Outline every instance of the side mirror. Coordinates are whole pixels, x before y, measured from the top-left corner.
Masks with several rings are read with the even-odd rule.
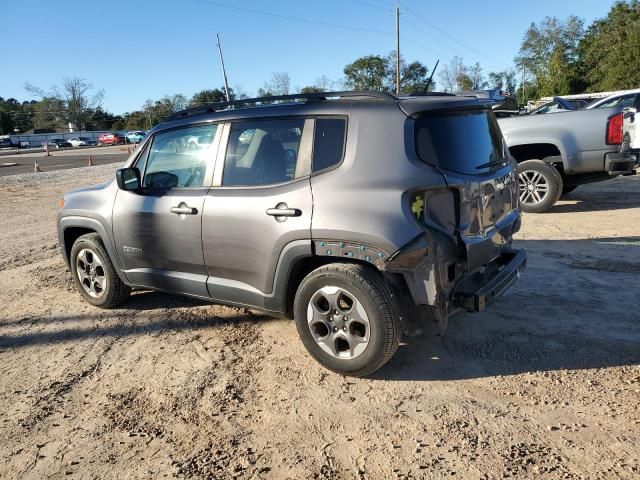
[[[116,179],[118,186],[121,190],[128,191],[139,191],[141,186],[140,171],[136,168],[131,167],[129,168],[118,169],[116,172]]]

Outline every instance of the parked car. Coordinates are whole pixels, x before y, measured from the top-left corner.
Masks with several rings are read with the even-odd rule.
[[[291,102],[256,107],[248,100],[228,103],[242,108],[208,111],[196,108],[179,112],[150,132],[151,139],[117,173],[113,182],[68,192],[57,220],[61,252],[83,298],[92,305],[108,309],[123,303],[132,289],[156,289],[221,303],[253,308],[293,319],[306,350],[326,368],[346,375],[367,375],[384,365],[397,350],[406,318],[436,319],[444,330],[449,316],[459,311],[481,311],[511,286],[526,266],[526,253],[512,248],[512,236],[521,227],[516,172],[488,100],[447,95],[400,97],[379,92],[322,93],[286,97]],[[213,136],[215,149],[178,149],[184,138]]]
[[[67,140],[73,147],[88,146],[94,146],[96,145],[96,141],[94,139],[87,137],[74,137]]]
[[[71,143],[65,140],[61,139],[50,139],[46,141],[46,145],[50,148],[57,148],[55,149],[63,148],[67,148],[72,147]]]
[[[550,210],[561,196],[574,190],[581,184],[610,179],[615,176],[634,174],[637,161],[636,156],[628,152],[620,152],[623,139],[623,109],[618,106],[611,108],[602,108],[568,111],[560,115],[530,115],[499,119],[499,123],[511,154],[518,163],[518,175],[521,209],[526,212],[540,213]]]
[[[20,148],[20,144],[10,139],[12,138],[6,137],[2,137],[4,138],[0,138],[0,148]]]
[[[146,132],[142,131],[131,131],[126,134],[126,140],[127,142],[136,144],[142,141],[146,136]]]
[[[498,89],[492,89],[488,90],[481,90],[461,91],[456,94],[458,95],[489,99],[494,101],[492,108],[497,118],[508,116],[517,115],[519,112],[519,107],[515,98],[508,94]]]
[[[636,103],[636,99],[640,96],[640,89],[637,89],[613,95],[600,99],[594,100],[584,108],[588,109],[611,108],[616,107],[626,108],[631,107]]]
[[[528,115],[534,115],[552,113],[566,113],[564,112],[579,110],[580,108],[578,104],[574,102],[564,99],[560,97],[554,97],[552,101],[547,102],[528,113]]]
[[[99,135],[98,140],[98,145],[102,146],[109,145],[116,145],[123,144],[126,138],[119,134],[115,133],[104,133]]]

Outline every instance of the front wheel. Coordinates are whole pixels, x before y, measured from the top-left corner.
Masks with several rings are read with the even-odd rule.
[[[522,211],[529,213],[542,213],[548,211],[559,199],[561,195],[563,187],[563,183],[561,175],[555,167],[541,160],[529,160],[519,163],[517,167],[520,203]]]
[[[297,330],[307,351],[323,366],[337,373],[354,376],[364,376],[372,373],[388,362],[398,348],[401,335],[401,323],[387,284],[378,272],[369,267],[357,264],[340,264],[336,263],[321,267],[311,272],[300,284],[294,301],[294,314]]]
[[[96,232],[80,236],[72,246],[70,261],[72,276],[84,300],[93,305],[106,309],[116,307],[127,299],[130,293],[130,288],[124,284],[117,274],[100,237]]]

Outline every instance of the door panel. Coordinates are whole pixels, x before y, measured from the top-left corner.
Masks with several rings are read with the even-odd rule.
[[[207,274],[202,251],[202,215],[205,198],[213,177],[214,163],[220,139],[219,130],[216,125],[197,125],[184,128],[157,133],[138,161],[138,168],[144,169],[141,192],[118,191],[113,212],[113,232],[126,277],[134,285],[160,289],[178,293],[208,297],[206,284]]]
[[[194,295],[207,296],[206,281],[207,274],[203,259],[201,237],[202,211],[207,188],[190,190],[178,190],[161,193],[150,193],[142,195],[123,191],[118,192],[114,208],[114,237],[119,249],[125,274],[132,284]],[[170,212],[172,208],[181,206],[196,209],[197,213],[191,214],[178,214]]]
[[[288,243],[301,239],[311,239],[311,218],[312,208],[310,182],[308,177],[289,184],[265,188],[220,189],[212,188],[205,199],[203,225],[203,241],[204,259],[210,279],[210,293],[213,298],[221,298],[216,293],[215,283],[234,284],[239,288],[258,291],[267,294],[271,293],[276,266],[281,252]],[[267,210],[279,207],[283,208],[296,209],[299,216],[282,217],[269,215]]]
[[[205,199],[203,218],[203,243],[204,259],[209,277],[209,294],[216,299],[270,309],[277,263],[282,253],[296,241],[296,248],[301,247],[300,242],[311,244],[312,195],[309,177],[311,157],[313,121],[301,119],[272,119],[240,122],[225,127],[224,139],[228,138],[223,169],[218,161],[214,182]]]

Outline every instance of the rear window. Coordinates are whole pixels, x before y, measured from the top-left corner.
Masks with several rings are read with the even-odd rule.
[[[475,111],[441,112],[429,112],[422,115],[416,120],[415,129],[415,140],[418,157],[423,161],[443,169],[464,174],[482,174],[498,169],[505,165],[509,160],[500,129],[492,112],[485,110]]]

